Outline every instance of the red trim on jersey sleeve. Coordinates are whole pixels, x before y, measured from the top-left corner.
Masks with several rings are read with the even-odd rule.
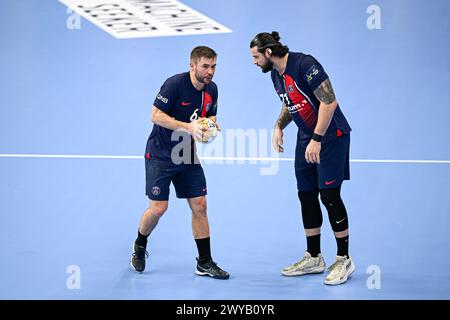
[[[343,135],[343,134],[341,130],[337,129],[337,137],[339,137]]]

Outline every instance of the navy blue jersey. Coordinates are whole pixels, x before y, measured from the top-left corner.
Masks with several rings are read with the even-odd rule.
[[[285,73],[281,77],[275,69],[272,70],[271,76],[275,89],[281,100],[286,106],[292,116],[293,120],[299,128],[299,139],[305,143],[309,142],[318,120],[318,113],[320,102],[315,96],[314,91],[328,76],[319,62],[312,56],[294,52],[289,52]],[[334,115],[322,141],[325,142],[343,134],[347,134],[352,130],[338,105]]]
[[[217,112],[217,106],[218,90],[216,84],[212,82],[206,85],[203,90],[199,91],[193,85],[188,71],[171,77],[165,81],[155,99],[153,105],[177,121],[189,122],[201,117],[206,117],[215,116]],[[171,141],[173,130],[154,124],[153,129],[148,139],[146,149],[146,156],[163,160],[171,160],[171,154],[173,147],[182,141],[190,143],[194,155],[195,145],[193,137],[179,136],[175,141]]]

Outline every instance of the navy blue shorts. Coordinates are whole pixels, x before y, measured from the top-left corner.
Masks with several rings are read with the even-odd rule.
[[[176,165],[169,161],[165,161],[151,158],[153,159],[145,159],[146,179],[146,195],[152,200],[166,201],[169,199],[170,183],[173,182],[176,192],[177,198],[193,198],[207,195],[206,179],[203,170],[200,164],[184,164]]]
[[[343,180],[350,180],[349,160],[350,134],[345,134],[321,145],[320,160],[320,164],[311,164],[306,162],[305,153],[307,145],[303,144],[297,139],[295,162],[295,170],[297,182],[297,187],[299,191],[310,191],[320,189],[336,188],[342,184]]]

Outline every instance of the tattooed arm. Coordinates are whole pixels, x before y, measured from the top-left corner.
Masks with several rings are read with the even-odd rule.
[[[283,143],[283,132],[282,130],[287,127],[290,122],[292,121],[292,117],[289,111],[285,105],[283,103],[281,112],[276,122],[273,135],[272,142],[273,146],[276,151],[280,153],[284,151],[284,148],[282,147]]]
[[[324,135],[330,123],[334,113],[337,107],[337,103],[331,83],[329,79],[327,79],[320,84],[314,91],[314,93],[320,102],[319,110],[318,119],[314,132],[319,135]],[[320,159],[321,143],[314,140],[311,140],[306,149],[305,154],[305,158],[308,163],[320,163]]]
[[[276,122],[275,127],[276,128],[278,128],[282,130],[285,129],[292,120],[292,117],[289,111],[284,103],[283,103],[281,112]]]
[[[318,119],[314,132],[320,135],[324,135],[330,123],[336,108],[337,108],[337,104],[334,92],[329,78],[320,84],[314,91],[314,93],[320,102],[319,112]]]

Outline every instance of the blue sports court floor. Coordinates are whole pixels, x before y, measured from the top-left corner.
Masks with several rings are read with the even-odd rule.
[[[231,33],[187,36],[117,39],[83,18],[79,29],[67,29],[68,8],[58,1],[10,0],[0,2],[0,286],[0,299],[269,299],[450,299],[450,149],[449,30],[450,1],[305,1],[283,0],[272,7],[262,1],[209,1],[185,0],[181,2],[231,29]],[[148,268],[142,275],[132,272],[128,262],[140,217],[146,205],[143,152],[151,126],[149,119],[153,99],[166,77],[188,70],[188,55],[195,45],[207,45],[219,52],[215,81],[219,88],[218,121],[224,129],[260,130],[272,128],[281,108],[269,77],[252,64],[248,43],[257,32],[279,30],[282,40],[291,50],[313,54],[328,71],[341,107],[353,129],[351,149],[351,180],[343,185],[343,195],[350,218],[350,251],[358,270],[345,285],[330,287],[323,285],[324,274],[292,278],[281,277],[279,270],[302,256],[305,246],[293,166],[296,131],[293,124],[285,132],[285,153],[273,161],[279,167],[276,175],[261,175],[261,169],[269,166],[263,160],[204,164],[208,185],[209,215],[213,256],[232,275],[229,281],[219,281],[194,275],[196,248],[191,234],[190,213],[186,201],[176,199],[172,188],[169,209],[150,238]],[[333,261],[337,248],[325,215],[321,248],[328,265]],[[370,5],[379,7],[381,29],[369,29]],[[76,273],[79,287],[69,286]],[[259,158],[271,157],[270,152],[257,154]],[[243,157],[250,157],[248,145]]]

